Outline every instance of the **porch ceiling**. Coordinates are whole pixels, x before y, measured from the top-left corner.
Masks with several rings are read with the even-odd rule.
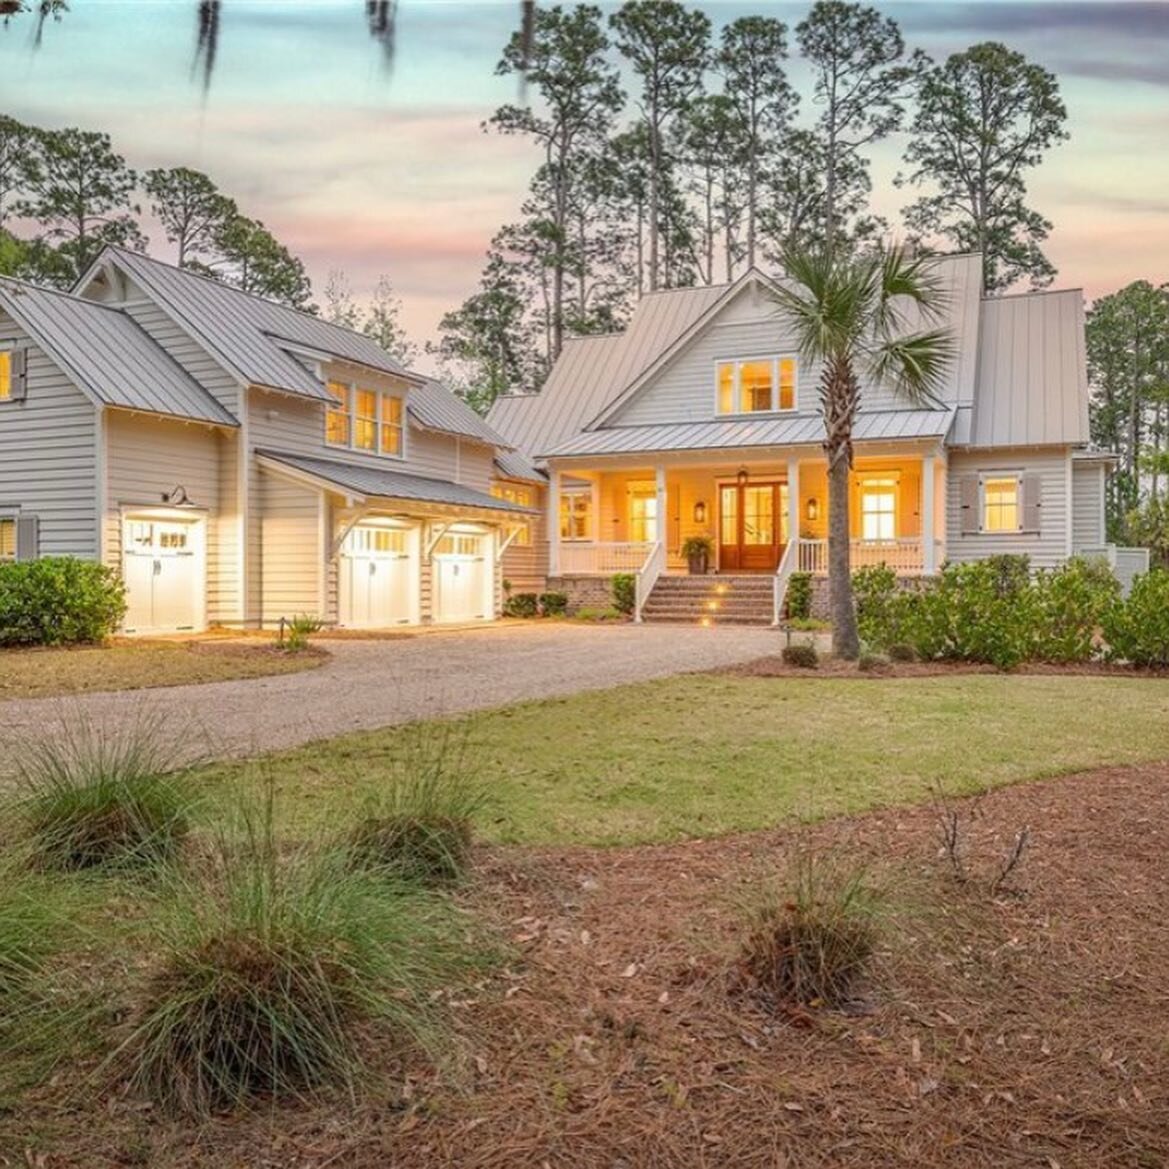
[[[816,413],[756,419],[732,419],[701,422],[613,428],[583,432],[541,456],[550,458],[623,454],[660,454],[701,451],[741,451],[752,448],[819,446],[824,440],[822,417]],[[853,439],[858,442],[944,438],[949,431],[955,415],[954,408],[929,410],[897,410],[864,412],[858,415]]]

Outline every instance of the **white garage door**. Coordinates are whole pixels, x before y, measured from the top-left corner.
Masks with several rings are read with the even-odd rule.
[[[358,524],[347,536],[341,549],[339,591],[339,616],[342,625],[354,628],[381,628],[418,622],[419,558],[417,529]]]
[[[146,514],[126,517],[123,526],[123,574],[127,590],[127,612],[122,626],[127,633],[160,633],[201,631],[205,624],[204,522],[201,518],[183,519],[159,518]]]
[[[494,614],[493,581],[493,566],[490,537],[484,534],[452,533],[440,538],[433,554],[434,580],[434,620],[444,622],[464,622],[490,618]]]

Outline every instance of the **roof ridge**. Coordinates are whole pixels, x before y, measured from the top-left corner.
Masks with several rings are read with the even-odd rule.
[[[1073,286],[1068,288],[1046,289],[1034,289],[1016,293],[1006,293],[996,296],[981,295],[980,299],[982,303],[996,303],[1009,300],[1019,300],[1027,298],[1060,295],[1079,292],[1083,297],[1084,291],[1083,286]]]
[[[70,291],[6,275],[0,275],[0,284],[16,284],[21,289],[28,289],[34,292],[54,295],[85,306],[98,308],[110,312],[115,313],[132,320],[133,318],[118,306],[109,304],[78,295]]]

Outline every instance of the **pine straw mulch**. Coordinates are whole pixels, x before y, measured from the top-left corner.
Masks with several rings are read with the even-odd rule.
[[[970,803],[969,868],[989,873],[1024,823],[1031,825],[1031,849],[1008,894],[991,899],[982,880],[959,887],[938,855],[937,811],[927,807],[893,809],[812,826],[693,843],[617,850],[496,848],[483,854],[470,900],[503,924],[514,948],[513,964],[457,1007],[466,1032],[463,1064],[442,1082],[418,1066],[358,1104],[322,1102],[218,1120],[195,1132],[119,1099],[79,1102],[57,1115],[44,1166],[254,1167],[633,1169],[827,1166],[866,1169],[933,1166],[1107,1169],[1169,1165],[1169,1063],[1165,859],[1169,852],[1169,764],[1102,771],[999,790]],[[868,859],[892,891],[880,958],[864,1000],[851,1013],[772,1012],[729,977],[739,936],[737,908],[750,884],[801,849],[837,850]],[[27,1103],[43,1123],[54,1114],[51,1089]]]

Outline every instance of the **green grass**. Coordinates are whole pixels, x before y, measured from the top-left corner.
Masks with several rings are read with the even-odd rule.
[[[467,759],[490,794],[490,808],[478,824],[481,835],[505,842],[614,844],[659,841],[763,828],[791,818],[817,817],[924,799],[938,779],[956,793],[1105,765],[1169,758],[1169,681],[1105,677],[978,675],[873,681],[823,678],[776,679],[695,675],[522,705],[467,717]],[[399,774],[410,733],[392,730],[346,736],[272,757],[268,762],[282,795],[281,804],[292,831],[313,835],[357,816],[364,800]],[[255,770],[226,764],[203,774],[226,793]]]

